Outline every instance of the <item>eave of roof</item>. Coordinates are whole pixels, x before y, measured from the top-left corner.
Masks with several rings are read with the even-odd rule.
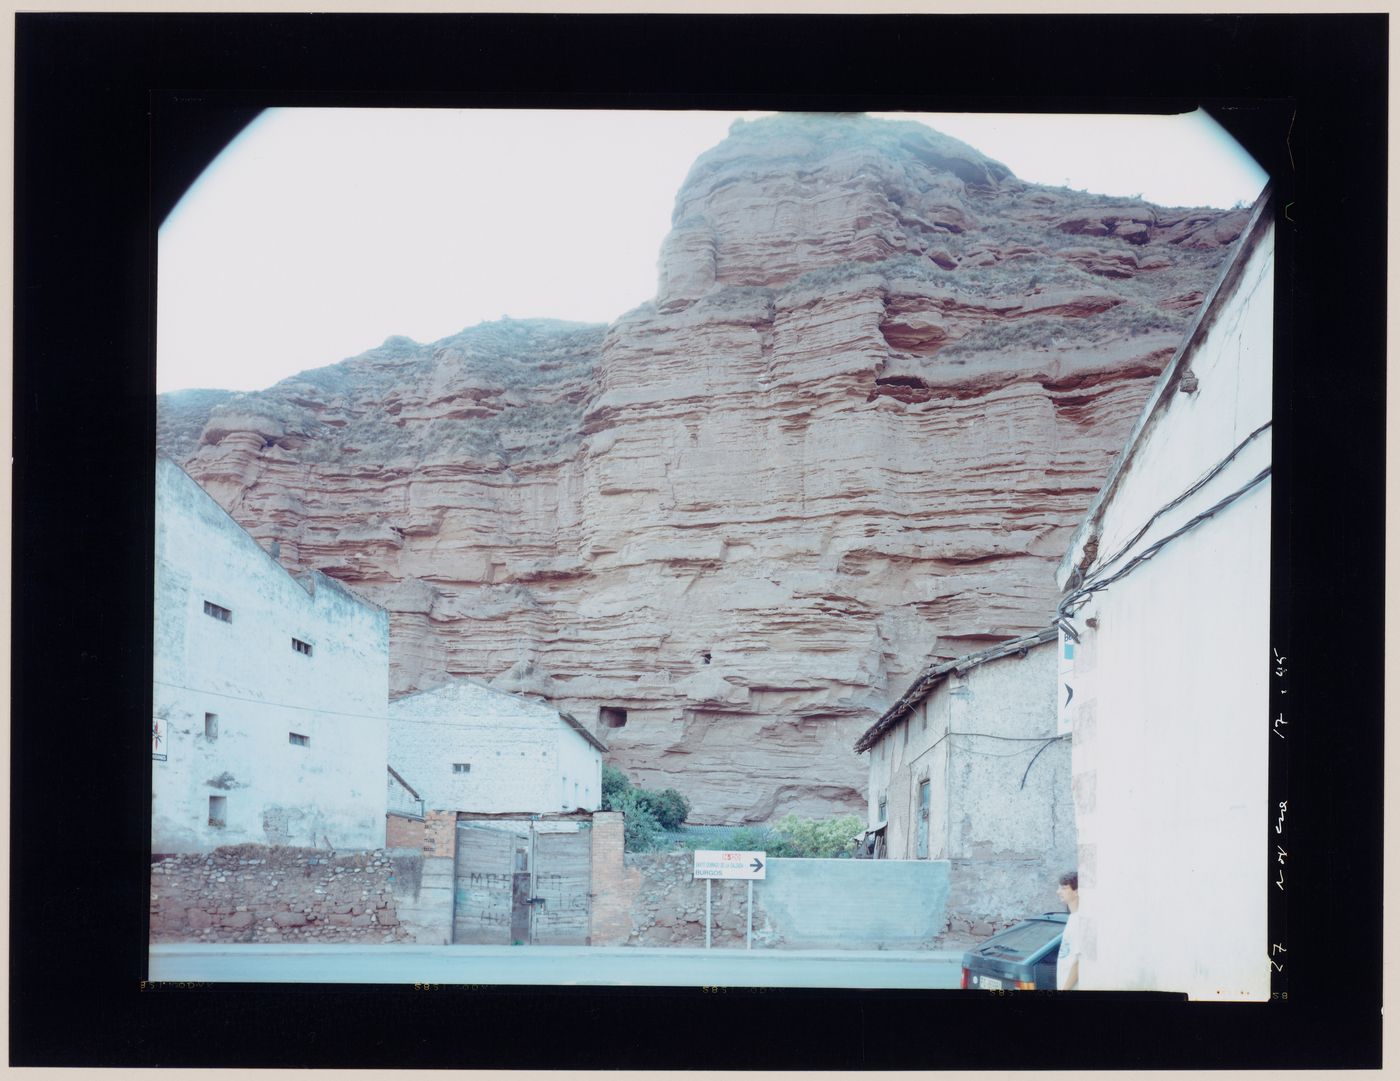
[[[993,660],[1024,652],[1058,638],[1058,629],[1052,626],[1028,635],[1007,641],[963,657],[929,666],[914,680],[897,701],[855,742],[854,749],[858,753],[868,750],[938,684],[951,672],[962,673]]]
[[[574,716],[570,713],[560,710],[559,715],[562,720],[582,736],[594,747],[604,753],[608,752],[608,747],[591,732]]]

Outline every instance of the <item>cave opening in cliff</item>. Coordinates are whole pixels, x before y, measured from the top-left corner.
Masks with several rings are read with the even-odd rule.
[[[599,720],[603,727],[614,729],[625,727],[627,721],[627,710],[619,707],[600,707]]]

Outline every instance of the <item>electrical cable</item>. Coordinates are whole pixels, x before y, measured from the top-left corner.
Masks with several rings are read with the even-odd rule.
[[[1100,580],[1090,580],[1061,600],[1057,608],[1057,624],[1071,615],[1071,607],[1125,577],[1143,563],[1149,560],[1168,544],[1214,516],[1241,498],[1271,475],[1272,467],[1268,465],[1243,486],[1191,519],[1173,532],[1155,542],[1113,574]]]
[[[1065,738],[1065,736],[1059,736],[1054,738],[1047,740],[1043,746],[1039,749],[1029,762],[1023,775],[1018,790],[1024,790],[1025,783],[1031,768],[1040,755],[1053,743]]]
[[[1272,426],[1272,420],[1269,420],[1248,435],[1223,459],[1182,493],[1156,511],[1138,531],[1116,554],[1102,562],[1098,568],[1098,573],[1103,573],[1110,566],[1132,549],[1162,515],[1173,509],[1200,490],[1213,479],[1256,438]]]

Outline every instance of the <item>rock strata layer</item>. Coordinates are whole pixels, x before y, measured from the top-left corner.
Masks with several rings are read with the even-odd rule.
[[[319,567],[392,612],[392,689],[405,694],[463,674],[547,698],[597,729],[638,785],[677,788],[692,800],[694,821],[738,823],[864,809],[864,770],[851,744],[924,664],[1046,626],[1056,602],[1053,568],[1248,216],[1246,211],[1176,210],[1026,183],[971,148],[916,124],[851,117],[786,116],[744,124],[696,162],[677,197],[672,229],[662,248],[657,297],[602,327],[537,320],[488,323],[428,346],[399,338],[341,364],[301,374],[260,393],[162,399],[161,445],[290,568]]]

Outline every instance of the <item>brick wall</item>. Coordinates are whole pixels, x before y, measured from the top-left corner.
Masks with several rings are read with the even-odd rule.
[[[391,849],[400,848],[407,848],[420,851],[424,848],[425,834],[425,819],[403,816],[392,812],[387,816],[386,835],[386,847]]]
[[[250,942],[313,941],[326,942],[387,942],[412,941],[410,932],[401,927],[397,913],[394,859],[384,850],[348,853],[313,849],[248,844],[219,848],[209,853],[167,856],[152,863],[150,897],[150,942]]]
[[[615,812],[596,812],[593,817],[591,834],[592,858],[589,943],[595,946],[613,946],[627,944],[632,933],[632,905],[641,883],[641,876],[636,869],[625,866],[623,816]]]
[[[455,857],[457,812],[453,811],[431,811],[426,814],[423,826],[422,851],[426,857],[450,858]]]

